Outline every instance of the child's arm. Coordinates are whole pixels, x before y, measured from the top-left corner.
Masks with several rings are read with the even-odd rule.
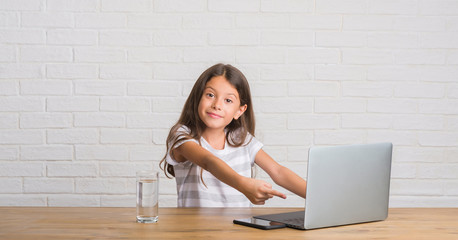
[[[255,160],[256,164],[262,168],[272,178],[275,183],[300,196],[304,198],[306,197],[306,181],[289,169],[279,164],[274,160],[266,153],[262,149],[258,151]]]
[[[263,181],[245,177],[240,175],[223,161],[215,156],[211,153],[194,142],[185,142],[185,143],[174,149],[173,152],[174,159],[179,162],[190,161],[198,165],[213,174],[216,178],[241,192],[254,204],[264,204],[266,200],[275,196],[286,198],[285,195],[273,189],[271,185]]]

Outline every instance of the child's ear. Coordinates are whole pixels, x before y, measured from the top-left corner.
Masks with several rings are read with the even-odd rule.
[[[236,113],[234,117],[235,120],[239,120],[238,119],[242,114],[243,116],[243,114],[246,110],[247,109],[247,105],[246,104],[242,106],[241,105],[238,111]]]

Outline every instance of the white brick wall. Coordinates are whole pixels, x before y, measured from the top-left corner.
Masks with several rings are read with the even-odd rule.
[[[230,63],[241,69],[251,84],[257,121],[257,136],[265,145],[265,150],[281,163],[305,177],[307,150],[311,145],[333,145],[387,141],[394,142],[391,200],[392,207],[458,207],[458,0],[405,0],[397,1],[375,0],[223,0],[0,0],[0,206],[135,206],[135,170],[157,168],[165,150],[164,142],[170,126],[176,121],[193,83],[203,70],[218,62]],[[176,206],[175,182],[162,176],[160,201],[162,206]],[[303,200],[289,193],[287,200],[273,199],[266,206],[303,206]],[[258,168],[256,176],[270,181],[265,173]]]

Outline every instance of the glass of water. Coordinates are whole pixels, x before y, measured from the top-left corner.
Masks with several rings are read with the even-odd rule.
[[[136,175],[136,188],[137,186],[136,195],[137,202],[136,205],[136,214],[137,222],[144,223],[153,223],[158,221],[158,213],[159,183],[159,172],[155,171],[139,171]]]

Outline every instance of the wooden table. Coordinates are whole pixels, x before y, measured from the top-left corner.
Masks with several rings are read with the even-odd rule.
[[[428,209],[415,208],[407,209],[390,209],[389,217],[385,221],[305,231],[287,228],[274,230],[261,230],[233,224],[232,219],[237,218],[245,218],[254,215],[300,210],[292,208],[238,208],[234,209],[206,208],[161,208],[159,222],[148,224],[135,223],[135,208],[74,208],[16,207],[0,207],[0,239],[138,239],[229,239],[234,240],[257,239],[263,240],[270,239],[372,239],[437,239],[444,240],[449,239],[458,240],[458,208]]]

